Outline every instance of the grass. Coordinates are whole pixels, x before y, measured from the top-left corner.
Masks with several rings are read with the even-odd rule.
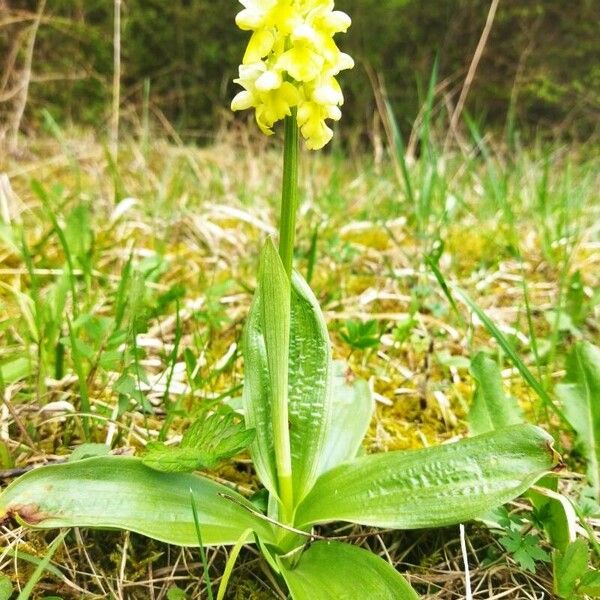
[[[253,290],[260,241],[274,230],[279,208],[280,153],[233,134],[202,150],[156,140],[121,144],[119,164],[86,132],[61,132],[54,123],[52,136],[31,142],[25,157],[4,160],[0,170],[7,173],[13,192],[0,196],[0,382],[5,402],[0,408],[0,470],[6,484],[14,470],[65,458],[81,442],[102,443],[119,452],[135,452],[154,439],[174,440],[207,401],[239,398],[242,380],[239,339]],[[481,348],[494,354],[502,364],[506,387],[531,417],[553,431],[572,471],[582,472],[568,431],[524,381],[479,318],[459,300],[455,311],[428,265],[432,260],[449,284],[464,289],[499,329],[550,399],[564,371],[565,354],[573,340],[582,337],[598,343],[600,306],[600,164],[586,148],[545,147],[498,149],[471,124],[472,143],[459,154],[440,156],[428,123],[421,159],[400,162],[361,155],[302,156],[302,202],[296,266],[309,277],[328,319],[336,357],[349,359],[354,374],[370,379],[378,402],[366,450],[383,451],[442,443],[467,433],[466,416],[473,389],[467,361]],[[45,569],[31,598],[57,595],[63,598],[176,598],[175,584],[191,598],[208,597],[197,551],[172,548],[125,533],[70,531],[46,569],[44,561],[55,536],[7,525],[0,527],[0,572],[24,588],[36,569]],[[458,527],[440,531],[377,534],[357,527],[336,532],[350,535],[399,566],[427,599],[464,597],[464,572]],[[473,597],[536,597],[552,588],[549,569],[541,564],[535,575],[521,570],[484,526],[468,525],[467,540]],[[252,550],[244,550],[235,564],[227,590],[230,598],[277,598],[281,591]],[[214,476],[236,482],[242,491],[252,490],[256,481],[243,457]],[[348,322],[371,321],[368,348],[351,348],[347,342]],[[229,551],[208,549],[206,558],[215,590],[224,571]],[[575,489],[581,479],[574,473],[564,486]],[[519,501],[511,507],[528,513],[527,503]]]

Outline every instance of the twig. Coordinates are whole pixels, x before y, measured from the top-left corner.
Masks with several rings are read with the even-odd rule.
[[[3,401],[9,412],[16,424],[23,437],[31,449],[35,450],[36,446],[20,417],[12,405],[8,397],[8,390],[2,390],[2,387],[0,385],[0,392],[2,392],[3,397]]]
[[[460,538],[461,548],[463,559],[464,564],[465,582],[465,600],[472,600],[473,598],[471,586],[470,573],[467,548],[466,543],[465,532],[465,528],[463,524],[460,524]]]
[[[449,130],[444,145],[444,149],[443,156],[447,152],[452,132],[456,131],[460,117],[461,117],[469,92],[474,79],[481,59],[491,32],[500,0],[492,0],[484,29],[481,36],[470,66],[457,104],[451,118]]]
[[[113,157],[116,164],[118,158],[119,142],[120,108],[121,82],[121,12],[122,0],[114,0],[114,26],[113,49],[113,87],[111,129],[111,145]]]
[[[17,104],[14,112],[10,129],[10,136],[8,146],[10,152],[16,152],[18,144],[18,136],[22,120],[27,103],[35,45],[39,28],[46,5],[46,0],[41,0],[38,9],[35,20],[33,24],[28,46],[26,51],[25,64],[20,92],[17,98]]]

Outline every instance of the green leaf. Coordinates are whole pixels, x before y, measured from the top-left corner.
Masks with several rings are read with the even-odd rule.
[[[500,539],[500,543],[512,554],[513,558],[521,568],[535,574],[536,566],[536,561],[549,562],[550,558],[547,552],[540,548],[540,537],[532,534],[524,535],[519,531],[510,530],[505,536]]]
[[[269,402],[276,468],[278,479],[278,490],[280,498],[285,505],[288,498],[291,504],[292,495],[291,486],[292,469],[291,464],[289,433],[289,404],[288,397],[290,328],[291,296],[291,286],[282,262],[272,240],[269,238],[264,246],[259,271],[259,286],[263,299],[261,306],[261,319],[266,361],[266,370],[269,380],[270,397]]]
[[[557,386],[556,393],[563,404],[566,415],[571,425],[576,432],[581,449],[588,462],[588,478],[596,493],[597,498],[600,494],[600,401],[600,349],[587,342],[581,342],[575,346],[569,359],[566,381]]]
[[[268,542],[272,539],[271,526],[255,515],[255,510],[247,500],[232,490],[203,477],[193,475],[160,473],[145,466],[136,458],[110,456],[45,467],[31,471],[13,483],[0,494],[0,520],[13,516],[34,527],[46,529],[69,527],[79,527],[125,529],[168,543],[183,546],[197,546],[197,538],[190,503],[190,489],[197,501],[204,543],[208,545],[235,544],[244,531],[251,529]]]
[[[149,442],[146,447],[145,452],[141,459],[144,465],[154,470],[166,473],[190,473],[205,468],[211,468],[215,464],[211,458],[201,450],[196,448],[172,447],[160,442]]]
[[[0,575],[0,600],[10,600],[13,592],[13,587],[11,581],[8,577]]]
[[[367,550],[338,542],[316,542],[303,552],[297,564],[291,565],[280,559],[281,572],[290,590],[293,600],[354,600],[358,598],[385,600],[418,600],[418,596],[409,584],[391,565]]]
[[[296,527],[332,521],[347,521],[371,526],[402,529],[414,529],[448,525],[480,517],[488,511],[520,495],[557,463],[551,437],[541,429],[530,425],[519,425],[450,444],[419,450],[392,452],[362,457],[337,467],[321,476],[314,488],[297,510]]]
[[[600,572],[589,570],[582,578],[580,584],[578,588],[578,591],[591,597],[596,598],[600,597]]]
[[[167,600],[187,600],[187,596],[185,592],[180,588],[173,584],[167,591]]]
[[[305,281],[298,273],[294,273],[293,279],[289,367],[290,373],[290,428],[294,484],[294,497],[297,505],[311,489],[323,469],[322,464],[326,458],[323,452],[329,438],[332,424],[333,406],[331,399],[333,376],[330,342],[326,324],[317,299]]]
[[[287,365],[289,350],[290,299],[291,295],[286,274],[272,242],[268,240],[262,251],[257,286],[244,331],[243,345],[244,357],[244,379],[243,400],[247,427],[257,431],[255,440],[250,448],[255,468],[260,479],[273,496],[278,496],[278,481],[274,429],[281,426],[274,421],[281,416],[283,401],[287,404],[288,372],[281,369],[283,365]]]
[[[569,544],[576,539],[577,517],[570,500],[558,492],[558,478],[549,476],[541,479],[536,486],[529,490],[527,494],[535,508],[534,516],[546,532],[553,547],[563,553]]]
[[[349,381],[348,368],[345,362],[335,361],[333,365],[333,384],[332,395],[333,413],[331,425],[323,452],[322,472],[326,472],[342,463],[355,458],[368,429],[374,409],[374,401],[368,383],[362,380]]]
[[[477,383],[473,404],[469,413],[469,418],[470,431],[474,436],[524,422],[522,413],[516,400],[505,395],[503,388],[502,375],[496,362],[483,353],[477,353],[471,364],[471,371]]]
[[[555,591],[561,598],[568,598],[575,592],[578,580],[584,576],[587,570],[590,557],[589,549],[586,540],[580,539],[568,545],[564,553],[555,552],[553,558],[554,568]]]
[[[352,348],[358,350],[364,350],[377,347],[380,343],[379,325],[376,320],[371,320],[366,322],[351,320],[347,320],[345,325],[346,329],[340,332],[341,339],[347,343]]]
[[[327,328],[316,298],[300,275],[294,272],[292,283],[289,346],[289,378],[288,385],[290,446],[292,455],[294,496],[296,503],[309,491],[322,469],[323,451],[331,424],[332,405],[330,400],[331,370],[330,346]],[[283,319],[285,315],[265,309],[269,301],[276,301],[273,291],[267,296],[269,276],[268,268],[278,271],[271,263],[276,263],[274,259],[267,262],[263,259],[263,274],[260,278],[246,326],[244,338],[245,382],[243,395],[247,427],[256,429],[257,435],[251,449],[257,472],[264,485],[273,493],[277,492],[273,424],[278,418],[273,412],[275,392],[271,372],[287,353],[282,349],[269,359],[267,332],[269,323],[277,318]]]
[[[33,370],[32,361],[25,357],[21,357],[0,365],[0,379],[6,385],[15,383],[30,376]]]
[[[69,458],[69,462],[73,462],[89,458],[104,456],[110,455],[110,448],[104,444],[98,443],[85,443],[75,448]]]
[[[217,411],[207,416],[203,415],[194,422],[183,436],[180,446],[176,447],[170,446],[160,442],[150,442],[147,446],[142,461],[146,466],[162,472],[190,472],[201,469],[213,469],[221,462],[238,454],[249,446],[255,435],[254,430],[246,430],[243,424],[239,422],[237,415],[229,407],[218,407]]]

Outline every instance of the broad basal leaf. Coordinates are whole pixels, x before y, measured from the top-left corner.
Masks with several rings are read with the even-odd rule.
[[[255,510],[245,498],[228,488],[203,477],[186,474],[161,473],[144,466],[139,459],[112,456],[91,459],[36,469],[17,480],[0,494],[0,520],[15,517],[32,526],[43,529],[73,527],[109,528],[130,530],[161,541],[182,546],[197,546],[198,542],[190,500],[190,489],[197,503],[203,543],[207,545],[235,544],[245,530],[251,529],[267,542],[272,541],[271,525],[253,514]]]
[[[247,427],[257,431],[255,441],[250,448],[256,471],[262,482],[274,496],[278,495],[277,460],[274,441],[274,426],[282,426],[279,422],[275,425],[275,418],[279,419],[283,402],[287,405],[288,373],[285,367],[289,356],[290,288],[285,271],[271,240],[267,240],[262,252],[257,286],[244,331],[243,349],[245,362],[243,400]]]
[[[566,381],[557,387],[557,394],[562,402],[567,418],[577,434],[579,443],[588,463],[588,476],[590,483],[596,491],[596,496],[600,496],[600,348],[586,342],[581,342],[575,346],[569,360]]]
[[[321,461],[325,460],[324,449],[326,445],[332,421],[333,408],[331,400],[332,384],[332,367],[330,341],[325,321],[318,302],[310,288],[298,273],[294,273],[293,279],[289,369],[290,428],[294,483],[294,496],[296,503],[300,502],[312,487],[322,470]]]
[[[367,550],[338,542],[316,542],[303,552],[297,564],[293,565],[280,559],[281,572],[290,590],[293,600],[355,600],[359,598],[374,600],[418,600],[418,596],[405,579],[387,562]]]
[[[542,430],[530,425],[520,425],[454,443],[421,450],[392,452],[362,457],[337,467],[321,476],[310,494],[299,507],[296,516],[296,526],[301,527],[329,521],[347,521],[371,526],[410,529],[442,526],[465,521],[482,516],[485,512],[520,495],[556,464],[556,454],[552,448],[552,438]]]
[[[257,307],[261,299],[258,289],[246,324],[244,336],[244,385],[242,398],[246,425],[249,429],[255,429],[257,434],[250,448],[251,455],[255,469],[260,480],[273,496],[277,496],[278,492],[276,467],[272,429],[270,404],[271,390],[266,358],[266,351],[260,325],[260,311]]]
[[[331,420],[330,381],[331,362],[329,340],[325,323],[316,298],[301,276],[295,273],[292,281],[289,347],[289,379],[288,383],[289,417],[289,431],[292,457],[294,497],[297,503],[308,491],[321,471],[322,454]],[[269,304],[275,296],[267,293],[266,281],[278,279],[281,266],[276,260],[266,260],[263,252],[262,271],[246,326],[244,341],[245,370],[244,403],[247,427],[256,429],[257,437],[251,448],[257,471],[264,484],[272,493],[276,493],[276,468],[273,440],[273,402],[277,394],[273,387],[272,373],[276,361],[274,356],[269,361],[267,327],[276,327],[274,315],[279,315],[279,309]],[[281,349],[279,359],[285,357],[285,350]]]
[[[368,383],[363,380],[353,380],[349,374],[347,364],[341,361],[334,361],[333,366],[333,384],[331,397],[333,412],[331,425],[323,452],[322,472],[325,472],[342,463],[355,458],[368,429],[374,409],[374,401]]]
[[[478,435],[512,425],[518,424],[524,421],[522,413],[517,402],[514,398],[507,396],[504,392],[501,372],[496,362],[483,353],[478,353],[471,363],[471,371],[477,383],[474,399],[469,415],[470,430],[473,435]]]

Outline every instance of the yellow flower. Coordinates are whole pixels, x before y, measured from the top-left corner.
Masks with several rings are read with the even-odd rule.
[[[289,82],[284,82],[280,71],[270,69],[263,60],[249,65],[241,65],[239,69],[239,78],[234,81],[245,89],[236,95],[232,102],[232,111],[244,110],[254,107],[256,108],[255,116],[260,129],[267,135],[272,135],[272,128],[275,123],[292,114],[292,107],[298,106],[299,98],[298,90]]]
[[[272,135],[274,125],[297,109],[298,125],[309,149],[320,149],[331,140],[333,133],[326,121],[341,119],[340,107],[345,99],[336,78],[340,71],[352,68],[355,64],[350,56],[341,52],[334,41],[334,35],[347,31],[351,24],[351,18],[343,12],[334,10],[334,0],[239,0],[244,7],[235,19],[240,29],[252,32],[240,69],[240,77],[234,81],[245,89],[232,100],[232,111],[254,108],[258,125],[265,134]]]

